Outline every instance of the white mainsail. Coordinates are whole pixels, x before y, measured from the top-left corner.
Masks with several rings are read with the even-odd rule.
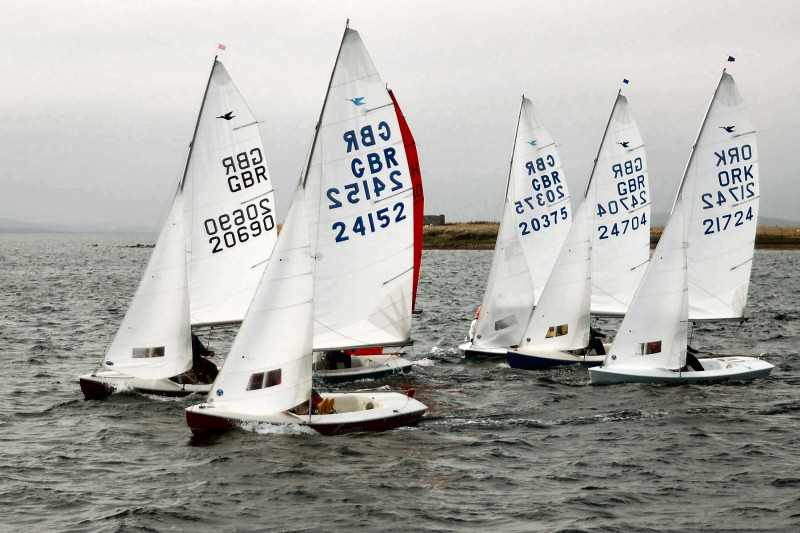
[[[472,346],[476,348],[514,346],[520,341],[534,306],[538,302],[572,222],[569,192],[555,144],[529,98],[523,97],[521,105],[508,179],[506,196],[493,259]]]
[[[210,403],[224,403],[230,410],[243,413],[280,412],[297,405],[309,398],[312,380],[313,298],[313,260],[310,246],[303,188],[298,187],[277,244],[246,316],[241,325],[224,364],[212,387],[209,399]]]
[[[599,315],[624,315],[644,273],[650,254],[650,203],[645,147],[639,130],[628,105],[627,99],[619,92],[604,134],[586,191],[587,200],[592,207],[592,222],[594,227],[592,245],[592,313]]]
[[[191,367],[192,359],[189,318],[189,309],[182,197],[180,189],[176,194],[140,283],[122,322],[104,357],[103,364],[106,368],[134,377],[152,379],[161,379],[178,375]]]
[[[589,307],[591,296],[591,243],[588,211],[589,205],[584,199],[575,212],[572,225],[537,305],[532,314],[519,346],[520,349],[539,350],[570,350],[584,348],[589,345],[589,326],[590,316]]]
[[[198,119],[183,182],[187,223],[187,249],[189,253],[189,273],[191,324],[198,325],[241,322],[262,275],[277,238],[277,229],[272,181],[267,168],[266,157],[257,121],[221,62],[215,59],[204,100]]]
[[[413,272],[413,197],[409,167],[394,105],[357,32],[347,27],[344,34],[312,146],[305,178],[307,197],[311,244],[315,260],[315,332],[314,349],[349,348],[404,343],[410,339]]]
[[[686,169],[681,189],[685,200],[685,228],[688,242],[687,255],[689,274],[689,318],[693,320],[739,318],[744,316],[753,257],[760,191],[755,129],[732,77],[723,71]]]
[[[685,364],[688,326],[687,267],[683,222],[683,207],[680,195],[635,295],[602,366],[612,368],[617,364],[629,367],[679,369]]]

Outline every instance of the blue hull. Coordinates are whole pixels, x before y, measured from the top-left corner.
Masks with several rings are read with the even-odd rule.
[[[602,365],[602,360],[594,361],[582,359],[578,356],[574,356],[570,359],[559,359],[548,357],[541,357],[508,351],[507,356],[508,363],[511,368],[530,370],[539,370],[561,366],[565,366],[579,364],[586,367],[593,367]]]

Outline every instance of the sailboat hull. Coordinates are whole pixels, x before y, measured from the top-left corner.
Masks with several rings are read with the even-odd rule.
[[[476,347],[470,343],[465,343],[459,346],[459,350],[463,353],[465,357],[505,357],[506,355],[507,348],[502,347],[498,348],[488,347]]]
[[[351,368],[324,369],[324,368],[315,369],[314,375],[329,383],[339,383],[364,379],[377,379],[393,374],[407,372],[411,370],[413,363],[405,358],[396,355],[386,354],[377,354],[366,356],[351,356]]]
[[[309,427],[325,435],[332,435],[352,432],[381,431],[415,423],[422,417],[428,407],[407,395],[394,392],[366,392],[364,393],[339,393],[321,394],[324,399],[333,398],[333,412],[329,414],[297,415],[286,411],[277,413],[250,413],[238,412],[220,403],[205,403],[192,406],[186,409],[186,422],[194,435],[223,432],[248,423],[282,425],[291,424]]]
[[[210,384],[177,383],[169,379],[145,379],[124,375],[114,371],[99,371],[92,374],[87,374],[79,376],[80,387],[86,399],[101,399],[115,392],[126,390],[132,390],[142,394],[170,397],[184,397],[194,393],[207,394],[211,388]]]
[[[609,367],[589,368],[591,383],[599,385],[626,383],[665,383],[688,384],[715,384],[733,381],[746,381],[768,377],[775,365],[754,357],[721,357],[723,358],[703,359],[699,360],[705,370],[701,371],[675,371],[663,368],[652,368],[616,365]]]
[[[597,355],[592,351],[590,355],[577,355],[572,353],[555,350],[543,351],[545,350],[530,351],[522,349],[523,350],[507,351],[507,357],[508,363],[511,368],[530,370],[536,370],[560,366],[580,364],[588,367],[592,367],[601,365],[606,356],[602,355]]]

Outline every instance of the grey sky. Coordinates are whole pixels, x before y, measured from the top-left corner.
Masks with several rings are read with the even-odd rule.
[[[621,79],[630,79],[624,90],[647,146],[654,213],[666,213],[722,68],[733,74],[760,135],[758,140],[762,185],[761,216],[800,220],[797,137],[800,121],[797,88],[800,77],[800,4],[795,1],[683,0],[517,1],[433,0],[295,1],[0,1],[0,39],[4,52],[0,91],[0,216],[32,222],[156,226],[178,178],[217,43],[228,46],[220,57],[261,124],[281,220],[305,158],[347,17],[361,36],[382,76],[394,91],[418,142],[428,215],[444,213],[449,221],[499,220],[521,94],[530,96],[558,145],[573,198],[582,192]]]

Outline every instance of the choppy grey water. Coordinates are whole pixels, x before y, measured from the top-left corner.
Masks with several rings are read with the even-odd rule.
[[[411,386],[430,409],[419,425],[387,432],[330,437],[269,427],[200,439],[192,438],[184,420],[184,408],[199,398],[165,400],[124,393],[102,401],[84,401],[76,377],[93,369],[114,334],[151,251],[118,246],[137,243],[136,236],[0,235],[0,338],[2,358],[0,420],[0,528],[4,531],[671,531],[797,531],[800,526],[800,369],[797,353],[800,313],[796,306],[800,252],[756,252],[748,311],[751,320],[740,330],[731,325],[707,325],[695,330],[694,346],[721,352],[766,353],[776,368],[768,380],[709,386],[591,386],[586,369],[578,367],[531,372],[513,370],[498,360],[463,360],[458,349],[483,292],[492,252],[425,251],[419,301],[425,312],[414,317],[412,358],[421,363],[412,374],[348,387]],[[616,324],[608,320],[598,325],[611,332]]]

